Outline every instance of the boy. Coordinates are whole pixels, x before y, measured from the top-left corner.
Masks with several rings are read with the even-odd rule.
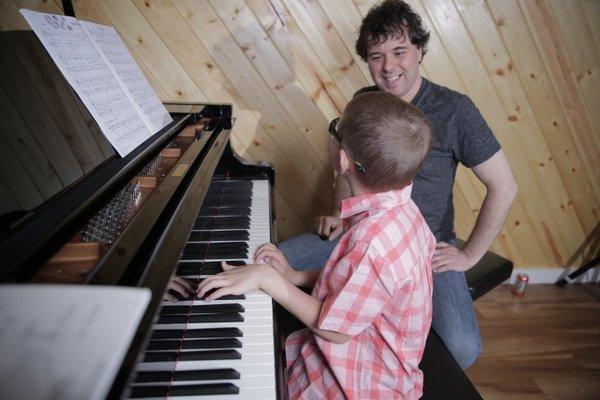
[[[352,399],[418,399],[422,393],[423,377],[418,365],[422,356],[432,316],[432,288],[431,259],[436,242],[416,205],[410,199],[413,177],[419,169],[430,147],[431,135],[429,126],[424,117],[417,109],[391,94],[378,92],[357,96],[347,106],[341,118],[332,121],[330,147],[332,163],[337,172],[348,180],[353,196],[341,203],[341,214],[346,230],[322,271],[294,271],[282,254],[271,244],[264,245],[256,252],[255,261],[265,263],[238,267],[224,266],[225,272],[206,279],[199,285],[198,292],[201,297],[212,289],[216,289],[206,300],[211,300],[227,294],[239,294],[258,289],[263,290],[305,324],[308,328],[291,334],[286,341],[286,351],[289,394],[291,399],[347,398]],[[295,286],[313,286],[312,296],[307,295]]]

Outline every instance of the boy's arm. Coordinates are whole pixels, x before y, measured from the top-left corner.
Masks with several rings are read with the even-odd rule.
[[[282,277],[276,270],[270,270],[273,272],[268,272],[261,289],[271,296],[274,300],[285,308],[316,334],[326,340],[339,344],[344,343],[350,340],[352,336],[333,331],[318,329],[317,325],[321,309],[323,303],[319,300],[305,293],[290,282]],[[308,272],[317,272],[317,276],[319,271],[305,271]]]
[[[270,243],[266,243],[258,248],[254,260],[257,263],[265,263],[270,265],[294,285],[303,287],[312,288],[321,270],[314,270],[296,271],[290,266],[284,254],[274,245]]]
[[[271,266],[263,264],[255,264],[237,267],[222,263],[225,272],[205,278],[198,286],[198,296],[202,297],[214,289],[210,295],[206,296],[206,300],[210,301],[229,294],[241,294],[260,289],[264,291],[301,321],[316,334],[329,341],[336,343],[344,343],[350,340],[351,336],[327,330],[321,330],[316,327],[323,302],[305,293],[294,285]]]

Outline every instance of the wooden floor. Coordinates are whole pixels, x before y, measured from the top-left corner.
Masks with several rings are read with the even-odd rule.
[[[561,288],[551,285],[529,285],[522,299],[512,294],[509,286],[503,285],[475,302],[484,345],[483,352],[477,363],[466,372],[485,400],[504,399],[534,400],[551,399],[600,399],[600,285],[596,284],[571,285]]]

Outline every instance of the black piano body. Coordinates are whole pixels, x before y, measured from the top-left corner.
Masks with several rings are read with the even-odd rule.
[[[162,307],[161,298],[186,246],[186,240],[213,182],[262,180],[268,182],[270,215],[268,221],[271,242],[276,243],[275,215],[273,201],[274,171],[267,165],[246,163],[233,152],[229,139],[234,119],[231,104],[165,103],[174,121],[123,158],[118,156],[100,132],[99,128],[31,31],[0,32],[0,160],[0,283],[42,282],[147,287],[152,291],[152,299],[144,315],[110,391],[108,398],[129,397],[131,383],[135,378],[135,369],[142,359]],[[425,398],[481,398],[433,331],[429,339],[422,367],[426,374]],[[274,396],[279,399],[286,399],[283,370],[283,334],[295,326],[285,311],[273,304],[274,363],[277,383]],[[124,222],[111,229],[100,229],[116,208]],[[124,212],[119,208],[133,197],[135,203]],[[69,157],[77,162],[74,168],[68,169]]]
[[[0,33],[0,97],[2,101],[3,150],[0,158],[5,159],[1,180],[4,199],[0,211],[0,283],[44,282],[148,287],[152,293],[152,298],[110,391],[109,398],[118,398],[129,395],[135,367],[140,361],[161,308],[161,298],[186,246],[186,241],[211,185],[237,181],[264,181],[268,189],[268,225],[272,243],[276,241],[273,199],[274,171],[269,165],[246,163],[233,152],[229,140],[234,119],[231,105],[175,103],[165,104],[174,120],[125,157],[119,157],[105,139],[92,118],[31,31]],[[274,361],[277,377],[276,398],[284,399],[282,350],[276,315],[273,315]],[[75,176],[63,177],[53,163],[64,165],[65,148],[73,151],[81,169]],[[31,196],[32,188],[42,185],[45,174],[60,183]],[[42,145],[53,138],[62,142],[63,148]],[[37,170],[27,161],[34,161],[51,172]],[[100,156],[87,157],[90,148],[99,149]],[[22,173],[30,177],[32,185],[18,178]],[[116,216],[122,220],[111,223]],[[30,141],[36,149],[28,147]]]

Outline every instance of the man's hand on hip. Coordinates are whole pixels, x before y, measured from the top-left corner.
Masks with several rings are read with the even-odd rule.
[[[432,270],[437,273],[450,270],[459,271],[465,271],[471,268],[475,264],[467,252],[457,247],[444,242],[437,242],[432,261]]]

